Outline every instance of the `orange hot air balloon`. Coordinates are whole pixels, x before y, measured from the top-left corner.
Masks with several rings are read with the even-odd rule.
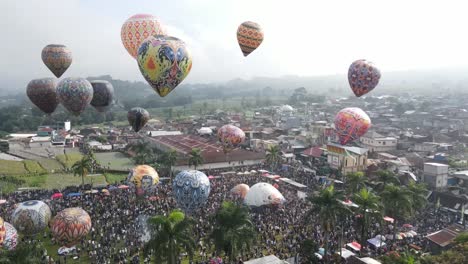
[[[371,121],[369,117],[362,109],[354,107],[345,108],[338,112],[338,113],[335,117],[334,123],[336,132],[339,138],[340,144],[344,145],[357,139],[363,135],[367,132],[371,125]]]
[[[238,43],[244,56],[247,56],[257,48],[259,47],[262,42],[264,37],[264,33],[259,24],[250,21],[246,21],[239,26],[237,32],[237,37]]]

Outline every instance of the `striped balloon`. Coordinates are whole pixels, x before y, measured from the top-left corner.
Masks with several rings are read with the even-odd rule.
[[[250,21],[246,21],[239,26],[237,32],[237,36],[238,42],[242,52],[243,52],[244,56],[248,56],[252,52],[258,47],[259,47],[262,42],[264,37],[264,33],[259,24]]]
[[[67,247],[71,247],[75,245],[80,242],[82,238],[86,237],[90,230],[92,226],[91,219],[88,213],[82,209],[77,207],[72,208],[67,208],[59,212],[55,217],[52,222],[51,229],[52,234],[56,240],[59,244]]]

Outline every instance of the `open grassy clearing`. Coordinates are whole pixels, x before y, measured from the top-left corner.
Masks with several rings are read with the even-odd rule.
[[[119,170],[126,171],[131,168],[135,166],[132,160],[130,159],[125,155],[119,152],[105,152],[103,153],[95,153],[95,156],[97,160],[101,165],[102,166],[106,168],[109,166],[109,169],[114,170]]]
[[[71,168],[75,162],[79,161],[82,157],[82,155],[78,153],[71,153],[64,155],[65,154],[57,155],[56,158],[65,168]]]
[[[39,174],[48,172],[36,161],[30,160],[24,160],[23,162],[27,171],[31,172],[29,173],[34,173]]]
[[[0,175],[20,175],[27,174],[28,172],[25,167],[25,164],[21,161],[1,160],[0,161]]]

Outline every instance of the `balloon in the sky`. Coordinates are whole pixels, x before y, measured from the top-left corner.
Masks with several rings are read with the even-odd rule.
[[[0,217],[0,248],[5,238],[6,232],[6,230],[3,218]]]
[[[251,187],[246,196],[244,201],[247,205],[256,207],[266,205],[277,205],[282,204],[285,200],[284,196],[273,186],[271,184],[262,182],[256,184]]]
[[[244,56],[247,56],[257,48],[259,47],[263,40],[264,34],[262,29],[259,24],[250,21],[246,21],[239,26],[237,32],[237,37],[238,43]]]
[[[57,94],[59,100],[66,109],[75,115],[81,114],[92,100],[93,96],[93,88],[89,81],[83,78],[65,78],[58,83],[57,90]]]
[[[68,69],[72,62],[72,54],[70,50],[66,46],[58,44],[50,44],[45,47],[42,51],[42,59],[44,63],[52,72],[57,78],[61,77],[66,70]]]
[[[44,78],[40,79],[35,79],[29,82],[27,89],[27,95],[30,100],[42,111],[47,114],[53,113],[58,106],[59,102],[56,91],[57,81],[53,78]]]
[[[132,169],[127,177],[127,181],[131,186],[135,186],[136,190],[137,190],[137,194],[143,194],[155,188],[159,181],[159,175],[153,167],[146,165],[139,165]]]
[[[166,35],[166,31],[163,28],[159,20],[153,16],[148,14],[136,14],[128,19],[122,26],[121,31],[121,39],[123,44],[129,53],[132,57],[136,58],[138,54],[138,49],[143,41],[150,36],[157,35]]]
[[[2,242],[1,247],[5,249],[10,251],[15,249],[17,245],[18,241],[18,235],[17,231],[14,227],[14,226],[7,222],[4,222],[5,230],[5,235],[3,243]]]
[[[231,193],[235,196],[239,197],[243,199],[244,199],[248,192],[250,188],[247,184],[239,184],[237,185],[231,189]]]
[[[183,41],[174,37],[168,36],[156,35],[148,38],[142,43],[138,51],[138,55],[137,59],[140,70],[144,78],[161,97],[165,96],[178,86],[186,77],[189,73],[192,67],[192,58],[190,53]]]
[[[363,110],[359,108],[352,107],[350,108],[345,108],[338,112],[338,113],[335,117],[334,123],[336,132],[339,138],[340,144],[344,145],[357,139],[363,135],[367,132],[371,125],[371,121],[369,117]]]
[[[127,116],[129,124],[130,124],[135,132],[137,132],[141,130],[146,124],[149,121],[150,117],[148,111],[142,108],[138,107],[134,108],[133,108],[129,111],[128,112]]]
[[[377,86],[381,76],[380,70],[371,62],[366,60],[361,59],[353,62],[349,68],[348,75],[348,80],[352,90],[357,97],[359,97],[373,90]]]
[[[90,82],[93,88],[93,98],[91,102],[90,103],[97,111],[101,112],[105,112],[112,104],[113,103],[114,89],[111,83],[107,81],[103,80],[94,80]]]
[[[33,235],[38,233],[44,230],[47,226],[51,218],[51,211],[48,205],[41,201],[37,200],[33,200],[20,203],[14,211],[11,218],[12,223],[17,229],[21,233],[27,235]]]
[[[225,152],[229,152],[240,144],[244,142],[245,138],[245,133],[239,128],[235,126],[231,125],[223,125],[218,131],[217,135],[219,140],[223,146],[223,148]]]
[[[52,234],[59,244],[67,247],[71,247],[77,244],[83,238],[88,234],[91,229],[92,224],[91,219],[88,213],[82,209],[77,207],[72,208],[68,208],[61,211],[55,216],[52,222],[51,229]]]
[[[178,173],[173,182],[173,191],[178,207],[187,212],[191,212],[198,209],[206,204],[211,189],[210,182],[207,176],[202,172],[195,170],[188,170]]]

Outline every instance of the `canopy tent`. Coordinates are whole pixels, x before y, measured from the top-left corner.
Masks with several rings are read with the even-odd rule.
[[[356,241],[346,244],[346,246],[355,251],[360,251],[361,249],[361,245],[357,242]]]
[[[73,193],[71,193],[67,194],[67,197],[76,197],[81,196],[81,193],[77,192]]]
[[[307,186],[297,182],[288,178],[279,178],[279,180],[285,182],[294,186],[298,188],[307,188]]]
[[[261,169],[257,171],[260,171],[258,172],[264,173],[268,173],[268,171],[266,170]]]
[[[369,239],[368,238],[367,242],[376,249],[386,245],[386,243],[376,237],[373,238]]]
[[[119,188],[115,186],[111,186],[107,189],[111,191],[116,190]]]
[[[120,189],[129,189],[129,186],[125,185],[121,185],[117,187]]]
[[[349,250],[345,248],[341,248],[341,256],[343,259],[347,259],[352,256],[355,256],[356,254]]]
[[[254,170],[251,170],[250,173],[255,174],[258,172]]]
[[[394,223],[394,219],[390,217],[386,216],[382,219],[385,219],[383,220],[391,223]]]
[[[341,203],[346,206],[358,208],[360,206],[358,205],[351,201],[352,200],[346,199],[348,200],[342,201],[340,200]]]
[[[244,264],[287,264],[288,262],[281,260],[277,257],[273,255],[269,255],[261,258],[254,259],[244,262]]]
[[[63,194],[61,193],[54,193],[51,197],[52,200],[62,198],[63,196]]]

